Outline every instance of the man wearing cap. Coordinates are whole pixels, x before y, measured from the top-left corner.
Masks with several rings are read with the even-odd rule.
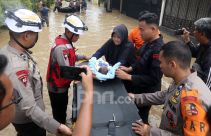
[[[59,66],[75,66],[75,63],[77,60],[88,59],[86,56],[81,55],[77,55],[75,52],[76,50],[72,43],[76,43],[79,38],[79,35],[83,34],[83,32],[87,30],[87,28],[83,22],[76,16],[72,15],[67,17],[66,16],[64,23],[65,30],[64,34],[60,35],[55,38],[55,43],[51,50],[48,66],[47,77],[47,85],[51,102],[52,110],[54,119],[61,123],[66,123],[66,113],[68,101],[68,90],[70,86],[71,80],[63,79],[60,76],[60,70]]]
[[[43,90],[42,80],[36,63],[31,56],[29,49],[33,47],[36,43],[38,39],[38,34],[41,30],[41,22],[40,18],[36,14],[31,11],[24,9],[19,9],[14,12],[6,11],[6,18],[5,22],[9,30],[10,39],[7,45],[0,50],[0,54],[4,54],[8,59],[8,64],[5,70],[5,72],[9,77],[12,82],[14,89],[18,91],[23,99],[16,105],[16,111],[15,116],[12,122],[17,132],[17,136],[45,136],[46,134],[45,129],[50,132],[55,134],[60,133],[67,135],[71,135],[71,130],[67,127],[65,125],[61,124],[44,112],[45,107],[44,106],[42,90]]]
[[[184,41],[189,47],[190,48],[192,53],[192,57],[195,57],[196,59],[196,60],[192,67],[194,71],[197,71],[198,76],[205,82],[209,89],[211,89],[211,18],[207,18],[202,18],[194,22],[195,28],[193,34],[196,39],[199,43],[198,45],[193,44],[190,40],[189,36],[189,32],[184,28],[183,27],[183,31],[184,29],[182,37]]]

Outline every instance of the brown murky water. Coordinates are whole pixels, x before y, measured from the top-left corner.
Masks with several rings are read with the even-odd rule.
[[[112,13],[106,13],[102,7],[99,8],[98,6],[88,4],[88,8],[86,13],[80,13],[82,14],[76,13],[82,18],[89,29],[84,35],[82,35],[77,43],[75,43],[76,48],[79,48],[78,52],[87,55],[91,55],[110,37],[112,29],[119,24],[125,24],[128,28],[129,31],[138,24],[137,20],[131,18],[121,14],[117,11],[113,11]],[[38,42],[34,48],[32,49],[34,58],[37,61],[44,80],[44,100],[46,107],[46,112],[51,114],[51,110],[50,103],[47,91],[45,79],[45,75],[46,73],[50,47],[53,43],[56,36],[63,33],[65,31],[62,27],[62,23],[64,20],[65,14],[61,13],[57,13],[51,12],[49,15],[50,27],[44,27],[42,32],[40,33]],[[152,125],[158,126],[160,119],[161,110],[162,106],[157,106],[152,108],[150,116],[150,121]],[[9,41],[8,31],[4,30],[4,31],[0,33],[0,47],[3,47]],[[16,134],[16,133],[12,125],[7,127],[7,128],[0,132],[0,136],[12,136]],[[164,78],[163,83],[164,84],[163,88],[167,87],[170,79]],[[165,41],[167,41],[175,39],[165,34],[164,36]],[[70,113],[71,106],[68,105],[68,113]],[[71,98],[71,92],[69,97]],[[70,100],[70,105],[71,105],[71,99]]]

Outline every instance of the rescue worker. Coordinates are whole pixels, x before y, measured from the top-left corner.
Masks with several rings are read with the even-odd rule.
[[[208,75],[211,75],[211,18],[207,18],[209,17],[205,18],[202,18],[194,22],[195,27],[194,32],[193,31],[194,36],[199,43],[199,45],[192,44],[194,43],[190,41],[189,33],[184,27],[183,29],[183,33],[182,37],[184,41],[189,47],[190,48],[192,53],[192,57],[195,57],[196,59],[196,60],[192,67],[195,71],[197,71],[198,76],[202,78],[202,79],[207,85],[211,90],[211,76]]]
[[[116,72],[116,76],[121,79],[124,80],[125,86],[128,92],[136,93],[137,94],[146,93],[150,93],[156,91],[160,91],[161,89],[161,83],[162,73],[159,66],[159,53],[161,48],[164,43],[162,37],[160,37],[159,29],[158,24],[159,19],[157,15],[153,13],[148,12],[144,14],[139,18],[139,25],[142,33],[142,37],[145,42],[145,44],[141,47],[139,55],[140,55],[140,60],[135,62],[131,67],[127,67],[121,66]],[[148,117],[151,106],[144,106],[146,107],[139,108],[139,114],[144,122],[148,124]],[[130,75],[129,72],[133,72]]]
[[[137,53],[140,48],[144,43],[143,38],[142,40],[140,26],[136,26],[138,27],[133,28],[129,34],[128,38],[135,46]],[[145,12],[140,12],[139,15],[139,22],[140,20],[142,15],[146,13],[147,13],[147,11]]]
[[[8,76],[4,73],[4,69],[5,69],[8,62],[6,57],[4,55],[0,55],[0,130],[4,129],[11,121],[13,119],[15,112],[15,107],[14,102],[15,98],[13,98],[13,89],[11,81],[10,81]]]
[[[36,43],[38,39],[38,34],[41,30],[41,21],[38,15],[26,9],[18,9],[13,12],[9,11],[6,12],[6,16],[5,23],[9,30],[10,39],[7,45],[0,50],[0,54],[4,54],[8,59],[8,64],[4,72],[9,76],[9,78],[12,82],[14,89],[20,93],[22,100],[16,105],[16,109],[15,116],[12,122],[17,132],[17,135],[26,136],[45,136],[46,134],[45,129],[51,133],[56,134],[61,133],[65,135],[70,135],[71,131],[68,127],[58,122],[51,117],[46,113],[44,111],[43,92],[43,86],[41,77],[38,69],[37,64],[32,58],[28,49],[32,48]]]
[[[138,134],[142,136],[149,136],[147,135],[156,136],[172,136],[176,135],[183,136],[205,136],[209,129],[208,123],[206,119],[206,113],[208,109],[211,104],[211,93],[209,89],[202,80],[198,77],[196,72],[191,73],[190,67],[191,61],[191,53],[188,47],[183,43],[179,41],[172,41],[164,45],[161,50],[159,59],[161,69],[165,76],[170,77],[174,80],[167,90],[155,92],[156,93],[134,94],[128,94],[135,101],[138,106],[149,105],[160,105],[164,104],[163,111],[161,118],[160,128],[150,126],[142,122],[138,121],[132,124],[132,129]]]
[[[88,59],[86,56],[82,55],[77,55],[75,51],[76,51],[75,47],[72,45],[79,39],[79,35],[84,34],[82,33],[88,29],[82,21],[81,19],[74,15],[72,15],[65,18],[64,25],[65,29],[65,33],[56,37],[54,46],[52,46],[49,61],[47,75],[47,85],[50,99],[51,103],[52,111],[54,119],[61,123],[66,123],[66,113],[68,101],[68,90],[70,86],[71,80],[64,79],[60,77],[60,70],[59,66],[75,66],[75,62],[79,60]]]
[[[135,50],[133,44],[129,41],[128,40],[128,31],[126,26],[122,24],[120,25],[119,25],[114,28],[110,38],[109,39],[106,43],[92,55],[92,57],[96,57],[98,59],[103,56],[105,56],[106,61],[112,66],[118,62],[119,62],[124,66],[129,66],[133,63],[135,58],[134,54]]]

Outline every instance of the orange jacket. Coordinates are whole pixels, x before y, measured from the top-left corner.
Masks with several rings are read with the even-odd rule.
[[[133,28],[129,34],[128,39],[136,45],[134,46],[138,49],[142,46],[144,42],[141,36],[141,32],[139,28],[140,27],[136,27],[134,28]]]

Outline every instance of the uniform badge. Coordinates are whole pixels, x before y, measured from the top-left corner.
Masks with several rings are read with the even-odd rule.
[[[63,55],[65,60],[67,60],[69,55],[69,50],[63,50]]]
[[[153,54],[152,57],[154,59],[159,59],[159,54]]]
[[[196,105],[192,103],[187,103],[185,106],[186,114],[190,116],[195,115],[199,114],[198,113],[197,108],[196,110]]]
[[[177,104],[178,102],[178,101],[175,96],[172,96],[171,95],[170,100],[173,104]]]
[[[21,82],[26,88],[28,81],[29,71],[27,70],[21,70],[17,72],[16,71],[17,78],[18,76],[19,81],[21,81]]]
[[[173,128],[176,128],[176,123],[175,125],[173,114],[169,111],[167,111],[166,116],[169,122],[169,126]]]

